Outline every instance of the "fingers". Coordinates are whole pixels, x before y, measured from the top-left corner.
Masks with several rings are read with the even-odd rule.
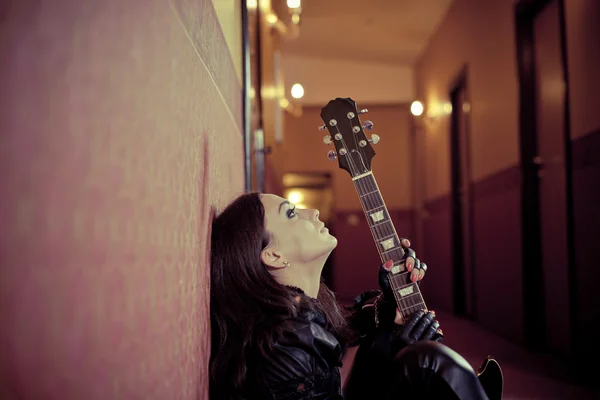
[[[400,238],[400,242],[401,244],[405,249],[410,247],[411,245],[411,243],[409,239],[405,238]]]
[[[404,255],[404,264],[408,272],[411,272],[410,278],[412,282],[417,282],[423,279],[427,268],[426,264],[421,262],[416,256],[416,252],[411,248],[410,249],[411,243],[408,238],[400,238],[400,242],[405,254]],[[393,266],[393,262],[390,260],[383,265],[384,270],[390,271]]]
[[[412,337],[411,333],[415,326],[419,323],[421,319],[425,314],[425,310],[419,310],[412,315],[408,320],[404,326],[401,337],[406,343],[413,343],[414,339]]]
[[[427,327],[420,338],[420,340],[433,340],[436,335],[440,329],[439,327],[439,323],[438,321],[434,319],[432,323],[428,326]]]
[[[441,341],[443,334],[439,327],[439,323],[435,318],[435,312],[433,311],[425,312],[425,310],[420,310],[410,317],[404,327],[401,337],[405,342],[411,344],[423,340],[430,340]],[[397,312],[397,318],[401,318],[401,316]]]
[[[433,340],[437,342],[441,342],[442,341],[444,337],[443,332],[441,328],[438,328],[438,329],[435,335]]]
[[[383,265],[383,268],[387,270],[388,271],[390,271],[393,266],[393,260],[389,259],[391,260],[387,260]]]
[[[389,279],[389,272],[393,265],[393,260],[389,260],[381,266],[379,270],[378,277],[378,281],[384,295],[388,300],[394,299],[393,293]]]
[[[416,258],[416,254],[414,250],[409,248],[405,250],[405,265],[408,271],[412,271],[414,267],[414,265]]]
[[[398,308],[396,310],[396,315],[394,321],[395,324],[399,325],[403,325],[404,321],[404,319]]]
[[[410,260],[412,260],[412,265],[413,267],[408,271],[412,271],[411,274],[411,280],[412,282],[416,282],[419,278],[420,274],[420,267],[421,263],[419,259],[415,258]],[[408,268],[408,263],[409,261],[407,259],[407,270]]]
[[[435,319],[435,313],[430,311],[425,314],[419,321],[409,335],[415,340],[423,340],[424,333],[428,327],[434,323]]]

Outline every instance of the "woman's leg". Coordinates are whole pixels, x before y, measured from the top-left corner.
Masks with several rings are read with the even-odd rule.
[[[483,388],[479,382],[475,372],[464,358],[446,346],[437,342],[423,341],[406,347],[391,360],[383,358],[372,352],[369,347],[358,349],[353,367],[345,386],[345,399],[349,400],[382,399],[388,400],[429,399],[467,399],[471,400],[488,399]]]

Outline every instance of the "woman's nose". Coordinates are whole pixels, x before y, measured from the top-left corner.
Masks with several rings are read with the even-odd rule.
[[[313,220],[318,220],[319,216],[319,211],[315,209],[311,209],[313,210],[310,210],[310,218]]]

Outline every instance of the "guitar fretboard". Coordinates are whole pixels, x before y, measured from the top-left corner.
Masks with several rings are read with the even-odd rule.
[[[395,264],[389,274],[390,282],[397,304],[402,316],[406,320],[415,312],[426,307],[418,285],[410,280],[410,273],[406,269],[403,262],[405,253],[379,189],[372,172],[368,172],[354,177],[353,181],[358,194],[368,223],[382,262],[392,259]]]

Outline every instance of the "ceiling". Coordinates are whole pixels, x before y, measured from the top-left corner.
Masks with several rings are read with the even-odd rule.
[[[327,58],[368,61],[374,62],[412,65],[416,61],[449,8],[451,0],[302,0],[302,14],[299,38],[284,41],[282,48],[283,54],[289,54]]]

